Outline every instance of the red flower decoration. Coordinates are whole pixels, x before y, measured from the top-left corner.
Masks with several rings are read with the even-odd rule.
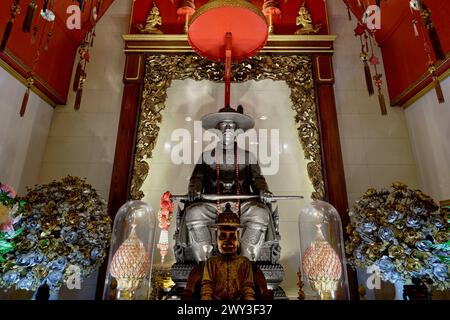
[[[364,26],[360,23],[358,23],[358,24],[354,31],[355,32],[355,36],[362,36],[364,34],[365,30]]]

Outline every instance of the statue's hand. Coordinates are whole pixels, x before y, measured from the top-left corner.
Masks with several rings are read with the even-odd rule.
[[[260,193],[260,200],[265,203],[270,203],[272,202],[272,198],[273,194],[270,191],[266,190],[261,190]]]
[[[190,189],[188,192],[188,198],[189,202],[194,202],[196,200],[201,199],[201,191],[197,189]]]

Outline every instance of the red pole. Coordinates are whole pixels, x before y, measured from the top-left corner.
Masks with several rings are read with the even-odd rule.
[[[231,32],[227,32],[225,38],[225,92],[225,107],[230,107],[230,95],[231,77],[231,73],[232,51],[232,34]]]

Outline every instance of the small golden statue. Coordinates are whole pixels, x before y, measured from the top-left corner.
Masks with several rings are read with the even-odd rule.
[[[296,21],[296,25],[300,27],[300,28],[294,33],[298,35],[313,34],[317,34],[321,28],[321,24],[320,24],[313,26],[311,16],[308,10],[305,5],[306,4],[306,0],[305,0],[299,10],[298,15]]]
[[[163,32],[157,28],[158,25],[162,26],[162,19],[160,15],[160,12],[158,8],[155,2],[147,18],[145,27],[143,27],[142,24],[137,25],[140,32],[140,33],[147,34],[162,34]]]

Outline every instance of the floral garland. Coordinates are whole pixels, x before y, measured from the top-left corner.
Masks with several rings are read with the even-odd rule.
[[[12,187],[6,184],[0,183],[0,264],[5,261],[4,255],[14,250],[16,246],[15,239],[23,232],[24,228],[20,225],[23,211],[26,205],[26,201],[22,198],[17,197],[16,193]]]
[[[353,267],[366,267],[374,265],[379,268],[382,279],[394,283],[401,281],[410,283],[414,277],[422,280],[426,285],[434,287],[439,290],[444,290],[450,287],[448,266],[438,257],[448,256],[448,252],[443,251],[435,247],[436,244],[448,242],[447,223],[444,212],[439,212],[438,207],[430,196],[426,195],[419,190],[411,190],[405,184],[397,182],[392,185],[393,191],[370,189],[358,200],[350,211],[350,224],[346,227],[350,238],[346,243],[346,253],[350,255],[349,262]]]
[[[57,291],[73,274],[74,270],[79,270],[80,278],[87,277],[100,266],[106,254],[106,250],[111,236],[111,220],[107,213],[105,202],[89,184],[79,178],[68,176],[61,181],[35,187],[29,190],[27,197],[29,203],[28,210],[24,212],[22,219],[25,230],[18,238],[16,250],[5,254],[5,260],[0,266],[0,287],[30,290],[34,290],[46,283],[52,291]]]

